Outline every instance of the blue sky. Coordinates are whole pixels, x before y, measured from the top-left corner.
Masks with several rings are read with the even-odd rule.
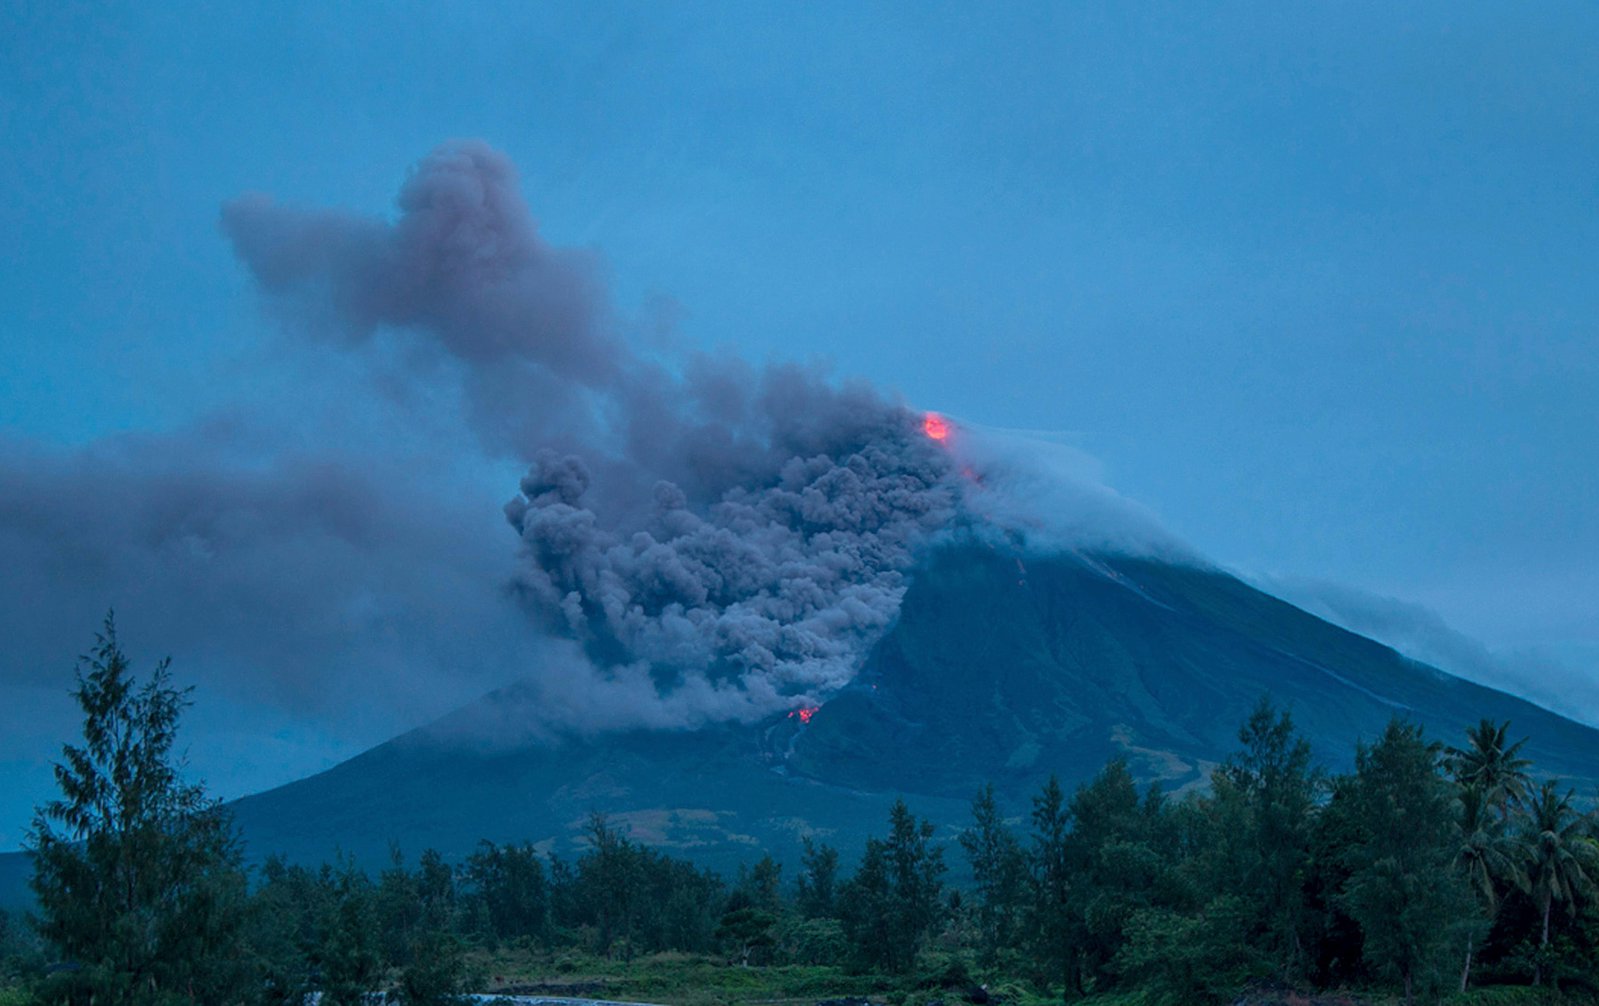
[[[445,138],[479,136],[511,156],[547,240],[597,250],[623,313],[675,319],[676,338],[761,359],[811,356],[900,391],[912,402],[993,426],[1060,431],[1104,464],[1106,479],[1216,561],[1252,575],[1315,580],[1420,605],[1510,662],[1529,655],[1556,681],[1599,678],[1599,283],[1599,12],[1589,4],[1227,5],[520,4],[8,5],[0,21],[0,434],[36,454],[105,449],[115,433],[165,434],[243,411],[256,427],[339,406],[336,385],[312,391],[217,227],[220,204],[245,192],[384,215],[410,165]],[[268,701],[221,689],[197,709],[195,745],[217,736],[267,738],[248,755],[203,764],[228,793],[315,768],[420,718],[450,691],[346,716],[298,716],[292,695]],[[3,648],[1,675],[48,707],[96,622],[58,644]],[[490,550],[515,471],[460,458],[445,465],[460,513],[484,499],[491,518],[471,547]],[[54,746],[37,737],[0,752],[19,807],[29,805]],[[16,840],[18,810],[0,802],[0,842]],[[151,651],[186,656],[185,644],[149,638]],[[363,435],[382,436],[393,420],[362,422]]]

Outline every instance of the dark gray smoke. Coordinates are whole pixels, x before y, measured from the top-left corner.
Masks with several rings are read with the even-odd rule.
[[[628,339],[592,255],[551,247],[540,238],[506,158],[477,141],[448,144],[422,160],[400,191],[396,221],[281,207],[255,196],[225,207],[223,227],[262,287],[310,331],[358,348],[391,332],[422,354],[441,355],[460,373],[473,424],[486,447],[532,462],[518,494],[505,508],[526,560],[513,586],[541,627],[578,642],[589,660],[613,681],[647,675],[685,719],[749,717],[820,698],[848,682],[868,645],[892,622],[918,552],[955,519],[961,493],[947,453],[919,432],[920,416],[865,384],[836,384],[818,371],[788,365],[763,369],[703,355],[661,360]]]
[[[499,682],[479,655],[518,652],[505,630],[515,614],[499,586],[511,566],[498,543],[457,499],[415,480],[406,464],[334,453],[300,454],[275,445],[272,457],[243,456],[232,433],[190,429],[155,435],[122,435],[71,453],[43,450],[0,435],[0,564],[13,586],[0,603],[0,638],[5,641],[0,683],[65,688],[74,662],[109,607],[116,607],[126,642],[140,652],[175,655],[175,670],[208,694],[217,689],[315,716],[335,712],[345,721],[374,705],[412,720]]]

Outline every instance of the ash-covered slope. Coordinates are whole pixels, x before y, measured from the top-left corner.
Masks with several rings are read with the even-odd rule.
[[[1211,765],[1232,750],[1238,725],[1264,693],[1290,709],[1323,760],[1341,768],[1358,738],[1372,738],[1395,712],[1413,717],[1450,742],[1481,717],[1512,720],[1540,769],[1586,784],[1599,775],[1599,732],[1502,693],[1443,674],[1250,587],[1227,573],[1142,559],[1072,556],[1028,558],[999,549],[970,546],[944,551],[912,583],[896,625],[879,644],[856,682],[807,717],[778,717],[753,725],[674,732],[636,732],[486,753],[458,741],[465,710],[447,731],[423,730],[392,741],[315,777],[236,802],[235,809],[255,856],[280,851],[296,859],[319,860],[339,849],[366,859],[383,855],[391,841],[414,853],[428,846],[462,856],[481,838],[571,845],[590,811],[605,811],[643,841],[722,867],[769,850],[790,859],[802,834],[813,832],[849,851],[883,826],[887,807],[899,795],[951,833],[965,824],[969,798],[980,783],[992,780],[1012,813],[1023,813],[1038,785],[1053,771],[1069,784],[1087,778],[1115,754],[1128,757],[1136,774],[1172,789],[1202,783]],[[512,688],[483,700],[498,719],[528,697]]]

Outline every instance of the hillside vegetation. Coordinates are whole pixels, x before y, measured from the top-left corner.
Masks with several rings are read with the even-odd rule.
[[[62,798],[40,810],[33,854],[37,917],[0,926],[5,998],[44,1003],[303,1003],[315,991],[327,1006],[363,1003],[375,992],[411,1006],[452,1002],[464,991],[632,998],[688,1005],[865,997],[897,1004],[1071,1001],[1136,1004],[1353,1002],[1349,995],[1463,1003],[1591,1001],[1599,994],[1599,820],[1555,780],[1538,781],[1507,725],[1483,720],[1448,748],[1402,717],[1353,752],[1352,770],[1329,776],[1288,717],[1262,699],[1205,787],[1178,798],[1137,784],[1125,760],[1114,759],[1071,793],[1049,778],[1020,819],[1007,818],[990,785],[976,791],[968,824],[952,846],[901,800],[855,862],[810,836],[795,876],[766,854],[726,876],[636,841],[600,812],[589,816],[580,853],[563,858],[526,843],[484,843],[458,863],[429,850],[412,864],[397,850],[376,874],[345,858],[315,868],[273,859],[248,876],[224,810],[175,775],[171,754],[182,697],[157,674],[137,688],[109,623],[77,693],[85,711],[84,745],[68,747]],[[971,885],[946,883],[954,857],[970,868]]]

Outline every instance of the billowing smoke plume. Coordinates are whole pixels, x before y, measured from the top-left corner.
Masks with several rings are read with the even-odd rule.
[[[318,331],[355,347],[393,329],[423,354],[441,354],[461,372],[474,425],[485,446],[532,463],[506,513],[526,557],[513,586],[542,627],[578,642],[594,666],[635,679],[643,668],[665,695],[692,695],[700,718],[746,718],[816,699],[848,682],[870,643],[892,622],[917,553],[957,519],[962,491],[948,452],[921,433],[921,417],[867,385],[834,383],[819,372],[787,365],[759,370],[701,354],[668,361],[642,352],[628,339],[591,256],[551,247],[539,237],[507,159],[478,142],[448,144],[425,159],[401,189],[396,222],[279,207],[262,198],[241,199],[224,209],[224,229],[262,286]]]

